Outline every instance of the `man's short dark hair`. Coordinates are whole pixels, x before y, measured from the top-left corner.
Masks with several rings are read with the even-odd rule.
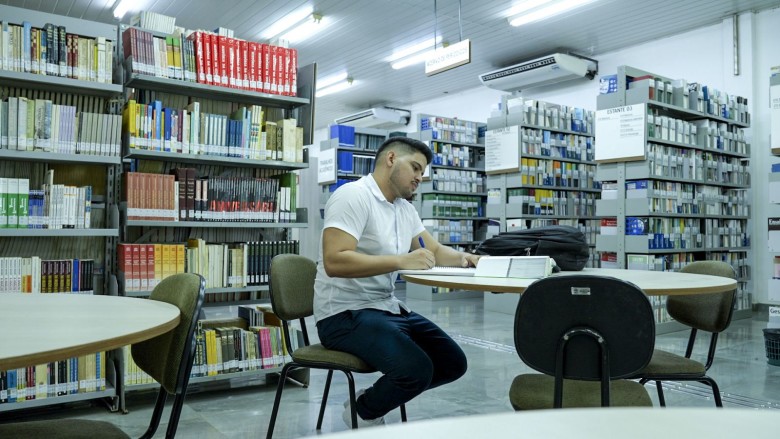
[[[426,158],[428,164],[432,163],[433,154],[429,147],[424,142],[406,137],[402,137],[390,137],[381,145],[377,151],[376,155],[375,168],[377,162],[379,162],[381,155],[388,149],[393,148],[405,154],[412,154],[416,152],[422,153]]]

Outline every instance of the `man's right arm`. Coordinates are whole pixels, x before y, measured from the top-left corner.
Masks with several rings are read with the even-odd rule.
[[[324,229],[322,239],[324,268],[329,277],[358,278],[379,275],[403,269],[422,269],[431,268],[434,264],[434,256],[430,251],[423,248],[401,255],[368,255],[357,252],[357,240],[351,235],[337,228],[331,227]]]

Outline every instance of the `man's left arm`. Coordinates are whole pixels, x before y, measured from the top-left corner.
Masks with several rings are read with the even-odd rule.
[[[445,245],[440,244],[426,229],[413,239],[412,249],[416,249],[420,247],[418,238],[422,238],[426,249],[430,250],[434,255],[435,259],[435,265],[442,266],[475,267],[480,257],[481,256],[458,251]]]

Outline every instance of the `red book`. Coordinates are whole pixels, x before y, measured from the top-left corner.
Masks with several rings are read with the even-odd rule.
[[[240,66],[238,69],[239,74],[238,76],[240,79],[239,88],[246,90],[249,90],[249,72],[248,65],[249,61],[248,48],[248,42],[245,40],[237,40],[239,45],[238,54],[238,65]]]
[[[200,32],[201,37],[203,40],[203,57],[205,76],[205,83],[212,85],[214,84],[213,70],[212,51],[211,34],[204,32]]]
[[[252,91],[259,91],[257,85],[257,76],[256,71],[258,63],[257,54],[259,44],[255,42],[247,42],[247,64],[245,64],[246,72],[246,77],[248,80],[248,89]]]
[[[289,53],[289,58],[288,81],[290,85],[290,96],[297,96],[297,82],[298,56],[297,49],[292,48],[288,49]]]
[[[270,44],[262,44],[261,49],[262,52],[261,55],[262,62],[260,67],[262,80],[263,84],[262,88],[262,92],[267,93],[271,93],[272,88],[271,83],[272,77],[271,79],[272,54],[272,50]]]
[[[235,38],[225,37],[220,37],[221,41],[224,41],[226,49],[226,74],[228,81],[227,86],[231,88],[238,88],[238,72],[237,41]]]
[[[139,269],[140,291],[149,291],[148,272],[148,267],[147,244],[139,244]]]
[[[228,66],[229,58],[227,37],[215,35],[212,37],[217,39],[218,61],[218,69],[220,77],[219,85],[226,87],[230,86],[229,85],[228,70]]]

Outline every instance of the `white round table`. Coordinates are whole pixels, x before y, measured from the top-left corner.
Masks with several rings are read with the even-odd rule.
[[[178,324],[181,314],[177,307],[163,302],[136,298],[96,295],[0,293],[0,333],[2,337],[0,344],[0,371],[35,365],[118,348],[122,346],[146,340],[170,330]]]
[[[621,438],[642,439],[743,438],[756,439],[777,439],[780,422],[780,410],[724,409],[714,408],[604,408],[556,409],[468,416],[396,423],[385,426],[344,431],[325,435],[328,439],[473,439],[479,438],[588,439]]]

